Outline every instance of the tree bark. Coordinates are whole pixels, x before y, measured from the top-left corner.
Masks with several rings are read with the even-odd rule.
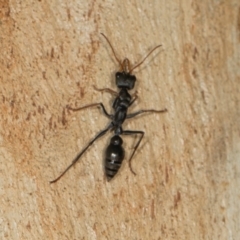
[[[92,1],[0,1],[1,52],[0,59],[1,85],[0,162],[1,198],[0,239],[154,239],[240,239],[239,193],[240,179],[240,90],[240,2],[236,0],[210,1]],[[99,139],[59,181],[50,185],[49,181],[53,180],[66,168],[81,149],[100,131],[106,127],[109,122],[97,107],[76,112],[68,110],[66,106],[78,107],[93,103],[102,102],[109,113],[114,98],[111,94],[94,90],[93,86],[117,90],[114,77],[120,67],[109,45],[99,33],[104,33],[110,41],[119,59],[128,58],[133,66],[141,61],[151,49],[162,43],[161,48],[153,52],[144,63],[132,72],[138,78],[132,94],[137,91],[139,97],[128,112],[134,112],[140,109],[169,109],[165,114],[146,114],[124,122],[123,130],[143,130],[145,135],[132,161],[136,176],[132,174],[128,166],[128,160],[137,141],[136,137],[123,137],[126,156],[119,173],[112,181],[108,182],[104,178],[103,163],[105,150],[109,143],[112,132]]]

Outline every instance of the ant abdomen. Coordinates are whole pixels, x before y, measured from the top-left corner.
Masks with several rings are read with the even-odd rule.
[[[119,135],[116,135],[112,137],[109,145],[106,150],[105,164],[105,174],[107,178],[108,181],[110,181],[117,173],[121,166],[122,162],[124,158],[124,150],[122,146],[123,141]]]

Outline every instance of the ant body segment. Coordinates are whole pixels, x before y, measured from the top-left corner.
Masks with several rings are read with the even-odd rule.
[[[102,33],[101,33],[111,47],[114,56],[117,61],[121,67],[121,71],[120,71],[115,74],[116,80],[116,84],[119,90],[119,93],[109,88],[99,89],[94,86],[95,90],[103,92],[109,92],[116,97],[113,103],[113,107],[114,113],[110,115],[106,110],[104,106],[101,102],[88,105],[78,108],[74,108],[67,106],[68,110],[77,111],[85,109],[92,107],[101,107],[105,116],[111,120],[110,124],[104,129],[99,132],[87,145],[73,160],[71,164],[54,180],[50,181],[50,183],[54,183],[58,181],[81,157],[94,142],[98,139],[104,135],[110,130],[114,133],[106,150],[104,163],[105,173],[107,180],[110,181],[117,173],[121,166],[125,153],[124,149],[122,146],[123,141],[120,135],[138,135],[139,138],[134,148],[129,160],[129,166],[132,173],[136,175],[131,166],[131,161],[144,135],[144,131],[134,130],[123,130],[122,125],[126,119],[132,118],[140,114],[145,113],[163,113],[167,111],[167,109],[157,110],[154,109],[140,110],[136,112],[127,114],[128,109],[136,100],[138,97],[136,92],[131,96],[128,91],[133,89],[135,84],[136,79],[135,75],[131,75],[132,71],[141,65],[151,53],[162,45],[159,45],[152,49],[142,61],[133,67],[131,69],[129,59],[125,58],[122,63],[117,57],[115,53],[114,49],[111,44],[107,37]]]

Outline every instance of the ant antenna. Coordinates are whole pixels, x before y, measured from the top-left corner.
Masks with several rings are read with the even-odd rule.
[[[127,69],[126,68],[125,64],[126,66],[127,64],[127,68],[129,66],[129,62],[128,59],[125,59],[123,62],[123,64],[117,57],[115,51],[112,45],[107,37],[102,33],[101,34],[106,40],[110,46],[112,50],[114,56],[117,61],[123,70]],[[143,60],[128,71],[126,72],[130,73],[135,69],[141,65],[149,56],[152,52],[153,52],[158,48],[162,46],[163,45],[159,45],[157,46],[150,51]],[[128,61],[127,63],[125,62]]]
[[[113,47],[108,38],[102,33],[101,34],[106,40],[110,46],[114,55],[115,58],[121,67],[122,69],[123,67],[123,66],[121,62],[117,57]]]
[[[157,46],[151,50],[143,60],[132,68],[130,69],[129,73],[131,73],[134,69],[138,67],[147,59],[150,54],[158,48],[162,46],[163,45],[159,45]]]

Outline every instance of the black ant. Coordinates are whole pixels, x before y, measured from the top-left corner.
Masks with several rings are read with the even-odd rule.
[[[116,73],[116,84],[120,91],[118,92],[108,88],[101,89],[95,88],[95,90],[103,92],[103,91],[108,92],[116,96],[115,100],[113,104],[114,114],[109,114],[102,103],[96,103],[92,104],[82,107],[78,108],[74,108],[67,106],[68,110],[77,111],[92,107],[101,107],[105,116],[111,120],[111,123],[103,130],[98,133],[95,138],[91,140],[88,144],[74,159],[71,164],[67,167],[63,173],[50,183],[55,183],[76,163],[90,146],[99,138],[106,134],[110,130],[114,132],[114,134],[110,141],[110,143],[106,150],[105,163],[104,161],[105,174],[109,182],[116,174],[121,166],[122,162],[124,158],[124,150],[122,146],[123,141],[120,135],[138,135],[140,136],[138,141],[134,148],[129,160],[129,166],[132,173],[136,175],[131,166],[131,161],[144,135],[144,131],[134,130],[135,131],[127,130],[123,130],[122,127],[123,122],[127,119],[132,118],[140,114],[148,112],[151,113],[163,113],[167,111],[167,109],[159,110],[151,109],[145,110],[141,110],[134,113],[127,114],[128,109],[136,100],[138,97],[136,92],[131,96],[128,91],[134,88],[136,77],[131,74],[133,70],[140,66],[152,52],[162,45],[159,45],[152,49],[142,61],[133,67],[131,69],[130,66],[129,59],[125,58],[122,63],[117,57],[115,53],[114,49],[111,44],[107,37],[102,33],[101,33],[111,47],[114,56],[117,61],[121,67],[121,71]]]

